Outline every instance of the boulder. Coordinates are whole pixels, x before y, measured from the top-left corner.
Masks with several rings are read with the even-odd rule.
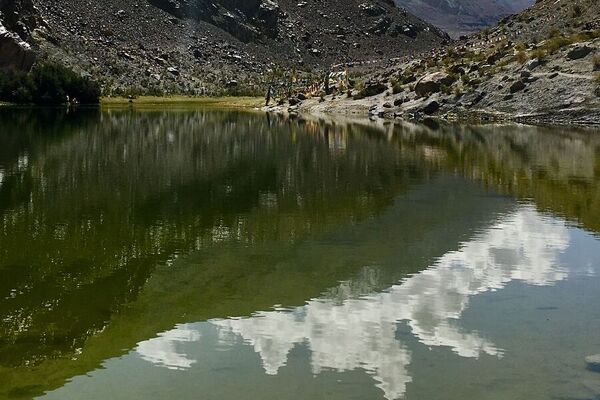
[[[590,47],[585,45],[581,46],[576,46],[570,50],[567,54],[567,58],[570,60],[575,60],[580,59],[585,57],[593,51],[594,50]]]
[[[392,23],[392,19],[391,18],[386,16],[382,16],[374,22],[372,26],[368,28],[369,33],[382,34],[386,32],[387,32],[390,27]]]
[[[532,70],[536,68],[541,64],[539,59],[537,58],[536,58],[529,61],[525,64],[525,68],[528,70]]]
[[[386,90],[388,89],[387,85],[383,83],[379,82],[371,82],[367,83],[364,89],[360,91],[358,95],[354,97],[362,98],[374,96],[382,93]]]
[[[442,85],[451,86],[455,79],[448,74],[444,72],[436,72],[425,76],[418,81],[415,86],[415,91],[419,96],[423,97],[428,95],[428,94],[440,92]]]
[[[374,117],[383,117],[385,114],[385,110],[374,105],[369,110],[369,116]]]
[[[410,25],[405,25],[400,28],[401,34],[402,34],[413,39],[414,39],[417,37],[418,33],[414,26]]]
[[[473,100],[472,105],[478,104],[479,103],[486,97],[487,93],[483,91],[477,91],[476,93],[475,91],[475,96]]]
[[[402,97],[401,97],[397,99],[396,99],[393,104],[397,107],[398,106],[402,105],[405,101],[406,100]]]
[[[450,67],[449,71],[454,74],[462,75],[466,72],[463,65],[457,64]]]
[[[587,369],[592,371],[599,372],[600,372],[600,354],[594,354],[596,355],[591,355],[586,357],[585,360],[587,367]]]
[[[430,115],[434,114],[440,109],[440,105],[436,100],[432,100],[423,106],[421,110],[424,114]]]
[[[378,16],[384,14],[385,14],[386,10],[380,6],[366,2],[359,5],[359,9],[369,16]]]
[[[517,80],[511,85],[510,89],[510,93],[515,93],[520,91],[526,88],[526,87],[525,83],[521,80]]]

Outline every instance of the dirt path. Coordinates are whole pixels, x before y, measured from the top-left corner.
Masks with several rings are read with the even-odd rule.
[[[532,73],[532,76],[537,77],[546,77],[556,73],[559,75],[557,76],[562,76],[571,78],[580,79],[592,80],[594,76],[590,75],[576,74],[560,72],[556,71],[558,72],[536,73]]]

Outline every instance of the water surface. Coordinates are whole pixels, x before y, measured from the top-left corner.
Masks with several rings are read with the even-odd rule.
[[[289,120],[257,114],[196,109],[163,111],[31,110],[1,109],[0,118],[0,399],[389,399],[594,399],[600,397],[600,374],[585,369],[584,356],[600,352],[600,131],[516,126],[449,126],[313,120]]]

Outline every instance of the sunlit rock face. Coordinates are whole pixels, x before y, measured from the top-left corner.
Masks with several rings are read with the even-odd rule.
[[[516,212],[500,217],[495,224],[455,251],[445,254],[426,270],[411,276],[383,292],[362,296],[343,296],[349,283],[342,283],[331,291],[336,298],[326,297],[311,300],[301,307],[257,313],[249,318],[211,321],[219,332],[221,344],[227,346],[240,338],[260,355],[266,374],[275,375],[287,362],[288,354],[297,345],[304,344],[310,351],[312,373],[317,374],[324,370],[346,371],[360,369],[370,374],[387,399],[403,398],[408,383],[412,381],[408,368],[411,362],[411,351],[395,336],[398,324],[407,324],[416,339],[425,346],[445,346],[461,357],[476,358],[485,355],[501,358],[504,351],[476,332],[469,332],[460,327],[460,318],[468,307],[470,298],[478,294],[501,289],[511,281],[520,281],[532,285],[551,285],[567,278],[568,273],[559,263],[559,254],[569,246],[569,235],[565,224],[545,217],[530,206],[521,206]],[[190,325],[186,325],[140,344],[137,351],[143,359],[171,368],[188,368],[194,361],[177,350],[177,343],[198,340],[190,330]]]
[[[273,0],[221,0],[217,1],[195,0],[150,0],[151,4],[163,9],[180,18],[190,18],[205,21],[218,26],[243,42],[248,42],[261,36],[276,37],[278,32],[278,22],[281,15],[278,3]]]
[[[36,28],[39,23],[36,9],[35,9],[31,0],[0,0],[0,71],[17,70],[27,71],[31,68],[35,61],[36,57],[31,45],[26,41],[30,39],[31,32]]]

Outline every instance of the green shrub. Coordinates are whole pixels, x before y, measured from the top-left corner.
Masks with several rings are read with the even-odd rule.
[[[546,55],[546,51],[544,49],[540,48],[533,50],[530,55],[531,60],[532,59],[536,59],[536,58],[541,61],[545,59]]]
[[[594,70],[600,70],[600,55],[595,55],[593,58],[593,66]]]
[[[515,57],[518,63],[523,64],[528,60],[528,57],[525,51],[518,51]]]
[[[410,73],[406,73],[400,77],[400,83],[404,85],[406,84],[411,83],[416,81],[416,78],[414,74]]]
[[[365,84],[364,81],[360,80],[356,81],[356,82],[354,86],[354,90],[355,89],[360,92],[361,91],[365,88]]]
[[[572,43],[572,41],[570,38],[562,36],[557,36],[550,39],[544,44],[543,48],[546,50],[547,54],[553,54],[561,48],[568,45]]]
[[[393,93],[396,94],[400,93],[404,91],[404,89],[401,83],[399,82],[393,82],[392,89]]]
[[[458,98],[462,96],[462,92],[459,86],[455,86],[454,89],[454,94],[456,98]]]
[[[550,30],[548,33],[548,38],[553,38],[561,36],[561,31],[557,28],[555,27],[551,29]]]
[[[69,69],[58,64],[46,62],[35,66],[30,73],[14,71],[0,73],[0,100],[10,102],[22,104],[63,104],[67,102],[67,97],[71,100],[77,99],[81,104],[98,104],[100,96],[100,89],[97,83],[87,78],[80,76]]]

